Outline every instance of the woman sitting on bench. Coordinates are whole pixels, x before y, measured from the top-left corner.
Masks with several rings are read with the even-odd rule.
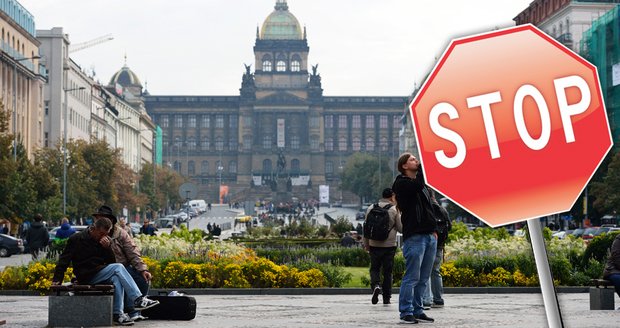
[[[606,264],[603,274],[603,278],[608,280],[612,282],[615,288],[616,293],[620,296],[620,234],[617,234],[612,244],[611,248],[611,252]]]

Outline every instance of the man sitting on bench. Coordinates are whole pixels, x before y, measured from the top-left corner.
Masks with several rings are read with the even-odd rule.
[[[114,286],[113,313],[114,322],[121,325],[133,325],[133,321],[123,312],[125,296],[133,302],[134,309],[139,310],[150,308],[159,304],[158,301],[151,300],[143,296],[133,279],[122,264],[116,262],[114,254],[110,248],[105,246],[101,242],[102,238],[107,236],[112,226],[111,221],[107,218],[101,218],[86,230],[72,235],[68,240],[65,248],[56,265],[52,285],[62,285],[64,274],[68,266],[72,263],[75,276],[80,284],[87,284],[110,283]]]
[[[608,280],[612,282],[615,288],[616,293],[620,296],[620,234],[617,234],[613,242],[611,247],[611,251],[606,264],[603,274],[603,278]]]

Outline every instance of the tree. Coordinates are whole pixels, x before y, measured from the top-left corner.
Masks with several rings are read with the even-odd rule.
[[[342,173],[342,182],[341,189],[353,192],[360,197],[362,201],[373,201],[381,197],[381,193],[384,188],[391,186],[393,182],[391,169],[386,159],[380,159],[372,155],[364,153],[356,153],[348,158]],[[380,168],[381,174],[378,173]]]
[[[603,213],[616,213],[620,212],[620,193],[617,191],[620,190],[620,152],[616,152],[613,156],[601,181],[595,181],[591,183],[591,193],[595,198],[593,205],[598,210]]]

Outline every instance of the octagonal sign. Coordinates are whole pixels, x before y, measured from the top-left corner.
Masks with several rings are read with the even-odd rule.
[[[567,211],[570,209],[613,144],[596,69],[597,68],[532,25],[522,25],[515,27],[452,41],[427,80],[411,104],[415,133],[419,147],[422,166],[428,184],[492,227]]]

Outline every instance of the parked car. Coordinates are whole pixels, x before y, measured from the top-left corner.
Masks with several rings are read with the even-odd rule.
[[[24,252],[24,247],[22,239],[20,239],[4,234],[0,234],[0,257],[9,257],[12,255],[19,254]]]
[[[580,228],[578,228],[573,231],[572,235],[576,237],[581,237],[583,234],[585,230],[586,229]]]
[[[154,226],[157,228],[172,228],[172,227],[174,223],[174,219],[169,217],[165,217],[163,218],[159,218],[154,221]]]
[[[596,226],[598,227],[590,227],[586,229],[585,230],[582,235],[581,238],[585,240],[591,240],[596,232],[600,227]]]
[[[140,228],[143,226],[138,223],[132,222],[133,223],[128,223],[129,227],[130,227],[132,232],[134,236],[139,234],[140,232]]]
[[[366,215],[365,211],[361,211],[361,210],[356,213],[356,220],[359,221],[364,221],[365,219],[365,213]]]

